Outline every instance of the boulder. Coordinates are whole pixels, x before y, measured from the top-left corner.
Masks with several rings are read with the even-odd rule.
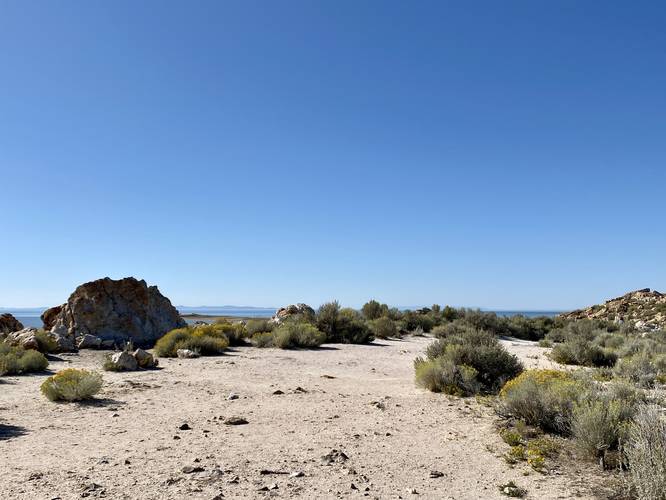
[[[113,341],[119,344],[130,341],[139,346],[149,346],[170,330],[186,326],[186,324],[168,298],[164,297],[155,286],[147,286],[146,282],[131,277],[118,280],[105,278],[80,285],[63,305],[45,311],[42,316],[45,325],[52,333],[76,339],[87,334],[98,337],[103,341]]]
[[[35,328],[27,328],[8,334],[5,340],[12,345],[19,346],[28,349],[39,350],[39,343],[36,335],[38,330]]]
[[[44,330],[52,330],[55,323],[56,319],[60,313],[63,307],[61,304],[60,306],[56,306],[46,310],[41,314],[41,319],[44,325]]]
[[[0,315],[0,334],[6,334],[16,332],[24,329],[23,324],[19,321],[11,314],[7,313]]]
[[[124,351],[113,354],[110,359],[113,364],[117,370],[122,371],[133,371],[138,369],[138,365],[137,361],[133,355],[125,351]]]
[[[176,353],[178,358],[185,359],[197,358],[201,356],[197,352],[187,349],[178,349]]]
[[[51,333],[51,334],[58,346],[58,352],[76,352],[77,348],[74,342],[74,339],[70,337]]]
[[[313,308],[306,304],[302,303],[292,304],[281,308],[277,310],[276,314],[272,317],[272,321],[276,323],[280,323],[286,319],[293,316],[300,316],[306,319],[313,319],[315,316],[315,312]]]
[[[133,354],[133,356],[136,360],[139,367],[142,368],[153,368],[158,365],[158,361],[154,358],[152,354],[142,349],[137,349]]]
[[[99,349],[102,345],[102,339],[96,336],[88,334],[86,334],[78,339],[77,345],[79,349]]]

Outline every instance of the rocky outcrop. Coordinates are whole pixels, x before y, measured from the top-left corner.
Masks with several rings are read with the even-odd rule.
[[[276,323],[280,323],[286,319],[293,316],[299,316],[309,320],[313,319],[315,316],[315,312],[313,308],[306,304],[302,303],[292,304],[281,308],[277,310],[276,314],[272,317],[272,321]]]
[[[39,350],[39,342],[37,338],[37,334],[38,330],[34,328],[26,328],[21,330],[13,332],[7,335],[5,341],[11,345],[18,346],[28,349]]]
[[[102,345],[102,339],[96,336],[88,334],[86,334],[78,339],[77,345],[79,349],[99,349]]]
[[[52,329],[55,323],[56,319],[64,306],[60,306],[56,306],[49,309],[42,313],[41,318],[44,325],[44,329],[48,331]]]
[[[121,344],[130,340],[137,346],[151,346],[158,339],[170,330],[186,326],[186,322],[180,316],[169,300],[161,294],[156,286],[147,286],[145,281],[132,278],[113,280],[108,277],[81,285],[74,291],[65,304],[45,311],[42,316],[46,328],[55,334],[68,337],[75,340],[86,335],[92,335],[104,341],[112,341]]]
[[[11,314],[7,313],[0,315],[0,334],[6,334],[18,331],[24,328],[23,324],[19,321]]]
[[[566,319],[596,319],[623,324],[628,324],[640,330],[647,331],[661,329],[666,329],[666,294],[645,288],[611,299],[600,305],[595,305],[560,315]]]

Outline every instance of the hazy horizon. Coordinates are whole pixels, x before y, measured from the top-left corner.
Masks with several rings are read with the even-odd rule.
[[[356,308],[372,297],[390,304],[458,304],[497,310],[572,310],[646,287],[666,290],[664,195],[666,183],[666,65],[664,61],[666,4],[654,2],[480,2],[473,5],[438,1],[242,2],[28,2],[9,0],[0,4],[0,64],[3,69],[3,91],[0,95],[0,176],[4,188],[0,203],[5,244],[0,252],[0,304],[15,307],[63,303],[79,284],[106,276],[135,276],[157,286],[175,304],[241,303],[283,305],[296,302],[319,304],[334,299]]]

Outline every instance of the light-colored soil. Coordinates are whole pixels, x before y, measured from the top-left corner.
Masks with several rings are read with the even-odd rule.
[[[509,449],[497,435],[493,410],[474,398],[462,399],[427,392],[414,386],[412,361],[432,340],[417,336],[400,341],[379,341],[367,346],[331,345],[319,350],[290,351],[241,347],[224,356],[185,360],[161,359],[161,370],[126,373],[104,372],[105,386],[97,402],[83,404],[49,403],[38,390],[46,375],[3,378],[0,387],[0,497],[4,499],[71,499],[84,497],[122,499],[212,499],[222,492],[225,498],[324,498],[359,497],[380,498],[487,499],[502,498],[497,486],[510,480],[527,489],[532,499],[595,498],[596,465],[560,463],[551,474],[542,475],[521,464],[512,468],[501,457]],[[99,368],[104,352],[84,351],[52,361],[51,370],[73,367]],[[512,346],[510,340],[506,346],[522,356],[529,347],[527,362],[538,361],[544,352],[534,345]],[[348,459],[327,464],[321,458],[335,449],[344,452]],[[249,424],[232,426],[221,422],[232,415],[246,418]],[[183,466],[200,466],[204,472],[184,474]],[[430,478],[431,470],[441,472],[442,477]],[[186,422],[192,430],[178,430]],[[302,477],[289,477],[294,472],[304,473]],[[261,474],[262,469],[281,474]],[[239,399],[227,399],[233,391]],[[278,488],[260,491],[265,486]]]

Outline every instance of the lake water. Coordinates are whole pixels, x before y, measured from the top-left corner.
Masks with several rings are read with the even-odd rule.
[[[257,317],[269,318],[276,312],[275,308],[232,307],[206,307],[202,308],[192,307],[180,307],[178,311],[182,314],[196,314],[216,316]],[[43,309],[0,309],[0,313],[11,313],[26,327],[32,327],[39,328],[43,326],[40,316],[43,311]],[[546,316],[555,317],[563,311],[493,311],[499,316],[509,316],[522,315],[528,317]]]

